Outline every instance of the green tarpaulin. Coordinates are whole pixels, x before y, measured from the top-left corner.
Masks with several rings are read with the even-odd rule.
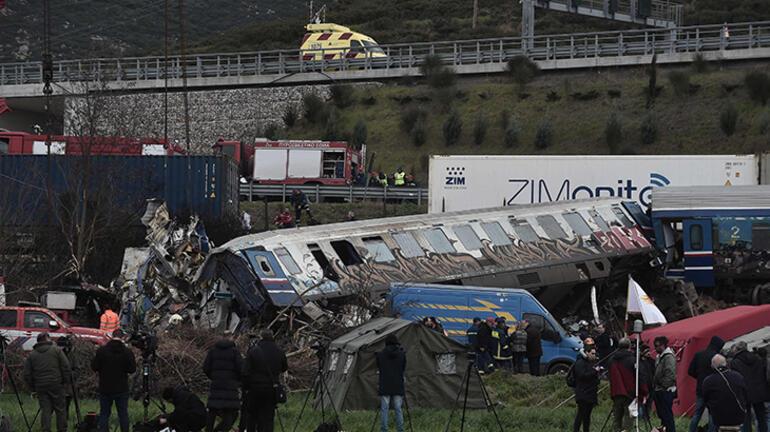
[[[329,347],[323,373],[328,390],[323,397],[324,404],[328,409],[330,396],[337,410],[373,410],[379,408],[378,387],[378,373],[375,354],[384,349],[386,336],[394,333],[405,350],[407,358],[407,367],[405,381],[407,404],[411,407],[427,407],[451,409],[454,405],[462,386],[469,360],[465,346],[419,324],[395,318],[377,318],[334,340]],[[472,371],[468,396],[468,408],[485,408],[478,376]],[[316,400],[316,407],[322,402],[320,393]],[[460,394],[459,404],[462,405],[464,394]]]

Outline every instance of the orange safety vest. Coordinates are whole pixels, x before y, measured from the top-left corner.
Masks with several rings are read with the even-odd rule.
[[[108,309],[101,315],[100,322],[100,330],[111,333],[119,328],[119,317],[113,310]]]

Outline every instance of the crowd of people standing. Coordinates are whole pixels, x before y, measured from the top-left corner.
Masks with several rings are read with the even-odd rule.
[[[525,373],[524,362],[526,358],[528,365],[528,371],[531,375],[539,376],[541,372],[540,360],[543,354],[542,347],[542,333],[540,329],[526,321],[517,321],[516,325],[508,326],[505,317],[488,317],[484,320],[478,317],[473,319],[472,325],[466,330],[469,347],[475,356],[475,364],[481,374],[489,373],[498,368],[516,373]]]

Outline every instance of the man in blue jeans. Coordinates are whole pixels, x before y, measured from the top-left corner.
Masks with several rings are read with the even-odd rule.
[[[385,348],[376,354],[376,360],[379,373],[379,389],[378,393],[381,400],[381,432],[388,432],[388,419],[389,409],[391,404],[395,412],[397,432],[403,432],[403,420],[402,405],[405,392],[404,377],[406,365],[406,357],[405,353],[394,334],[389,334],[385,340]]]
[[[121,432],[129,432],[128,402],[129,394],[128,376],[136,371],[136,364],[134,355],[122,340],[123,334],[119,329],[112,333],[112,339],[106,344],[98,349],[90,367],[99,375],[99,383],[98,387],[100,406],[98,426],[99,432],[107,432],[109,428],[109,421],[113,403],[115,404],[120,424]]]
[[[714,336],[705,350],[696,353],[688,368],[688,374],[697,380],[696,391],[696,401],[695,412],[690,423],[689,432],[697,432],[698,425],[704,413],[706,406],[702,393],[702,385],[704,380],[715,371],[711,366],[711,361],[714,356],[720,353],[725,343],[721,338]],[[711,415],[709,415],[709,422],[708,431],[712,432],[716,431]]]

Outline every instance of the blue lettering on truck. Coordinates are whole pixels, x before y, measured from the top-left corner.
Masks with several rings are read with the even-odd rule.
[[[544,333],[549,332],[554,336],[551,340],[543,339],[543,355],[541,362],[546,371],[552,370],[555,366],[571,364],[575,359],[581,344],[578,338],[568,335],[564,330],[532,294],[524,290],[499,288],[490,288],[412,283],[391,284],[389,303],[392,314],[407,320],[418,321],[426,317],[436,317],[442,325],[449,336],[463,344],[467,344],[466,330],[471,326],[473,318],[504,317],[509,326],[514,326],[522,319],[536,323],[543,327]]]
[[[670,180],[662,174],[656,173],[650,173],[650,184],[642,187],[636,185],[632,179],[618,179],[615,185],[599,185],[593,186],[574,184],[569,178],[565,179],[559,184],[550,183],[545,179],[509,179],[509,183],[514,184],[514,194],[506,200],[506,205],[515,205],[516,201],[523,198],[529,203],[536,203],[602,197],[615,197],[636,200],[646,207],[650,206],[650,193],[656,187],[662,187],[670,185]]]

